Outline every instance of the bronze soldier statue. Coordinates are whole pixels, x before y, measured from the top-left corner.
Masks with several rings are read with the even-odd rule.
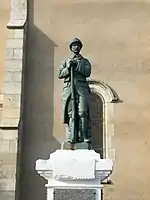
[[[80,52],[83,46],[82,42],[77,38],[74,38],[71,42],[69,46],[69,47],[73,54],[72,57],[62,62],[61,66],[60,66],[58,78],[60,79],[64,79],[64,85],[63,92],[62,96],[63,104],[64,124],[68,124],[68,142],[73,143],[79,143],[83,142],[90,143],[91,141],[91,129],[90,120],[89,107],[90,93],[90,89],[88,84],[86,78],[90,76],[91,72],[91,65],[89,61],[80,54]]]

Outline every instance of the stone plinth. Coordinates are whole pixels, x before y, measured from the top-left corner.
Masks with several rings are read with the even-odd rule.
[[[91,150],[92,148],[91,144],[89,143],[84,142],[82,143],[72,143],[64,142],[63,144],[62,142],[61,149],[66,150],[72,150],[83,149],[87,149]]]
[[[112,173],[113,163],[111,159],[102,159],[100,158],[100,154],[97,153],[93,150],[58,150],[51,154],[49,159],[47,160],[42,160],[40,159],[36,161],[36,169],[39,174],[47,180],[47,185],[46,183],[47,191],[47,200],[52,200],[54,197],[54,189],[91,189],[95,190],[96,195],[96,199],[99,200],[101,199],[101,190],[103,186],[101,184],[102,181],[109,177],[110,174]]]

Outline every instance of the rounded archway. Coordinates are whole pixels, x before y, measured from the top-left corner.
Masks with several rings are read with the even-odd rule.
[[[92,148],[101,155],[101,158],[109,158],[107,157],[114,159],[115,154],[111,144],[111,139],[114,134],[114,125],[112,122],[112,118],[114,114],[113,111],[113,103],[118,102],[119,98],[115,91],[109,86],[105,83],[101,81],[91,80],[88,81],[88,82],[91,89],[91,93],[90,114],[91,118],[92,138]]]

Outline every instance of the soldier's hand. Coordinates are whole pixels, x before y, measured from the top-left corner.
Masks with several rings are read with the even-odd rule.
[[[70,60],[67,65],[68,70],[72,69],[71,68],[72,63],[71,60]]]
[[[68,68],[70,71],[71,67],[76,67],[77,63],[75,60],[70,60],[68,63],[67,69]]]
[[[72,62],[73,67],[76,67],[77,65],[77,60],[75,59],[73,59]]]

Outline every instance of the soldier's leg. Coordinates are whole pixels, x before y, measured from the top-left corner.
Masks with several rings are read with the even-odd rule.
[[[71,102],[69,99],[68,106],[68,114],[69,118],[68,131],[68,142],[74,142],[74,135],[72,133],[72,107]]]
[[[79,137],[81,141],[83,141],[87,139],[88,122],[87,117],[88,119],[88,112],[87,99],[83,96],[79,96],[78,110],[79,114],[79,135],[80,133]]]
[[[91,142],[91,119],[89,115],[89,112],[88,115],[88,126],[86,138],[90,141],[88,142]]]

